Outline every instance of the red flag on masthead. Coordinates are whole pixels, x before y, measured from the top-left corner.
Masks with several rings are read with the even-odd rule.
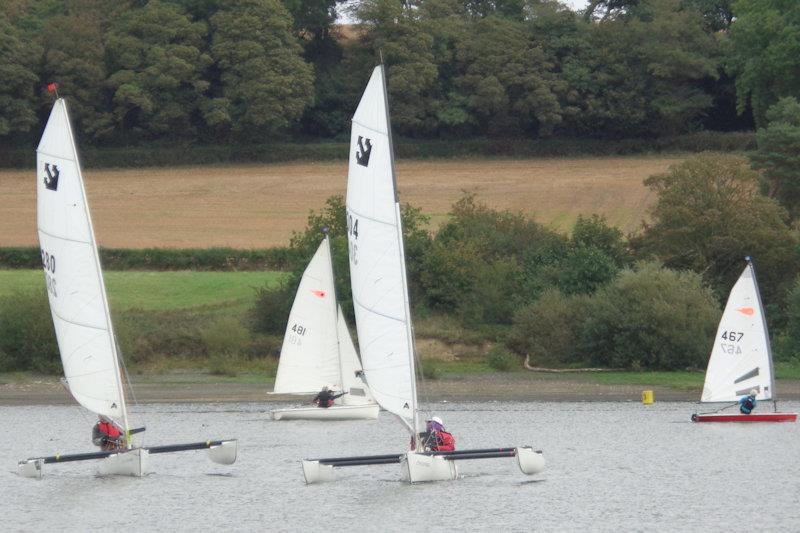
[[[56,83],[49,83],[47,86],[47,88],[48,92],[53,93],[57,92],[58,86],[58,84]]]

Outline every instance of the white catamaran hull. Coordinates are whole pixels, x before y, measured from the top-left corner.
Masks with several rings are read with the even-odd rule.
[[[141,477],[146,471],[148,462],[149,454],[147,450],[142,448],[137,448],[118,453],[110,456],[100,461],[98,472],[101,476],[110,475],[124,475],[137,477]]]
[[[414,483],[425,482],[455,480],[458,476],[458,470],[455,462],[442,456],[436,456],[421,454],[413,452],[407,452],[401,459],[401,464],[404,480]]]
[[[23,477],[41,479],[43,475],[44,460],[40,458],[36,459],[32,459],[25,461],[21,461],[18,465],[18,474]]]
[[[364,405],[337,405],[327,408],[312,407],[281,409],[271,411],[272,420],[354,420],[377,419],[380,408],[377,404],[366,404]]]

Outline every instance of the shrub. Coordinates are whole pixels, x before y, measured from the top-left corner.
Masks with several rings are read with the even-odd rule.
[[[506,342],[507,346],[519,354],[529,355],[535,365],[552,367],[567,366],[583,366],[587,362],[578,353],[579,335],[585,318],[589,297],[581,295],[575,296],[566,296],[553,288],[544,292],[536,302],[518,310],[514,316],[513,325]]]
[[[232,317],[222,317],[213,322],[200,333],[209,354],[208,363],[209,372],[216,375],[225,375],[232,376],[236,375],[238,367],[243,355],[250,346],[251,341],[249,332],[239,321]]]
[[[519,365],[519,361],[516,357],[509,353],[500,346],[495,346],[488,352],[487,362],[489,367],[502,372],[506,372],[511,370]]]
[[[101,261],[105,270],[157,270],[236,271],[286,270],[289,265],[288,249],[284,248],[277,248],[258,250],[240,250],[229,248],[189,249],[168,249],[164,248],[128,249],[100,248],[99,252]],[[41,268],[41,257],[39,249],[35,247],[0,248],[0,267],[13,268]]]
[[[422,376],[426,379],[430,379],[435,380],[440,378],[441,368],[439,362],[435,360],[421,360],[420,363]]]
[[[258,288],[255,303],[249,314],[250,327],[254,332],[283,336],[299,282],[299,279],[276,287],[266,287]]]
[[[24,292],[18,291],[6,296],[0,297],[0,371],[34,370],[38,372],[58,374],[62,372],[58,347],[54,331],[52,317],[45,292],[43,290],[34,292]]]
[[[667,270],[656,263],[641,263],[633,270],[624,270],[614,282],[599,290],[590,300],[580,333],[579,353],[595,365],[614,368],[664,370],[704,367],[721,313],[711,290],[702,286],[700,276],[694,273]]]
[[[205,357],[207,353],[206,345],[201,337],[201,333],[209,321],[209,315],[188,310],[154,311],[129,310],[114,317],[116,332],[123,355],[127,363],[138,364],[148,362],[160,356],[190,358]]]

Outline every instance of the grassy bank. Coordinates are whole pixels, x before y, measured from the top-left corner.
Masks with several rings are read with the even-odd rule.
[[[256,287],[277,285],[287,274],[279,272],[196,272],[190,271],[158,272],[127,271],[123,272],[105,272],[104,277],[112,314],[130,310],[151,311],[193,310],[199,313],[218,307],[239,308],[249,307],[253,303]],[[0,298],[16,291],[39,291],[45,285],[41,269],[31,270],[0,270]]]

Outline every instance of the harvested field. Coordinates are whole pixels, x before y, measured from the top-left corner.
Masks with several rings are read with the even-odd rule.
[[[345,162],[156,168],[133,170],[89,170],[84,173],[98,240],[102,246],[126,248],[165,247],[170,248],[228,246],[238,248],[261,248],[286,245],[293,231],[303,230],[310,209],[319,210],[327,197],[345,192],[347,170]],[[635,157],[559,158],[523,160],[399,160],[397,170],[401,199],[423,209],[437,225],[464,191],[476,192],[480,200],[495,208],[521,211],[556,229],[568,230],[579,214],[602,214],[627,233],[639,225],[653,199],[641,181],[685,159],[681,156],[639,156]],[[5,201],[0,221],[0,246],[36,246],[35,193],[32,170],[0,171],[0,195]]]

